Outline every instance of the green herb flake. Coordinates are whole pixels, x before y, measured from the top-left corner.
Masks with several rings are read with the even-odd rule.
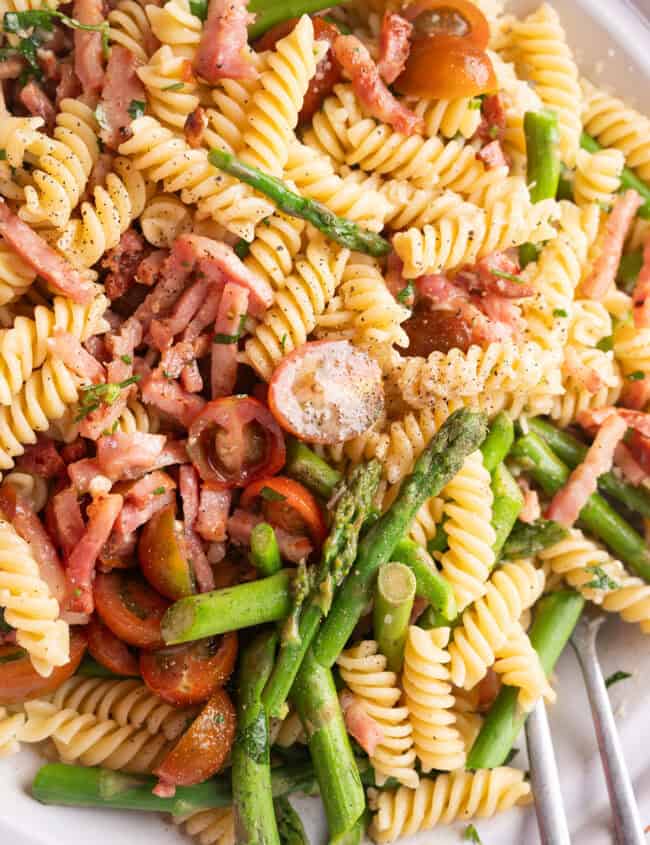
[[[626,377],[629,381],[639,381],[645,379],[645,372],[638,370],[628,374]]]
[[[208,5],[208,0],[190,0],[189,4],[191,13],[195,16],[199,18],[200,20],[205,21],[207,17]]]
[[[120,356],[121,361],[127,365],[131,365],[133,362],[133,358],[129,355],[125,354]]]
[[[553,314],[554,317],[559,318],[567,318],[568,316],[568,312],[564,309],[554,309]]]
[[[281,338],[280,343],[281,352],[284,354],[285,350],[285,346],[287,341],[287,333],[283,334]]]
[[[619,682],[627,679],[632,677],[632,673],[627,672],[625,671],[619,670],[608,676],[605,682],[606,687],[608,688]]]
[[[509,273],[496,269],[490,269],[491,275],[511,281],[521,285],[523,281],[520,276]]]
[[[471,110],[480,110],[482,106],[482,101],[479,97],[475,97],[469,100],[468,107]]]
[[[156,488],[155,488],[153,492],[153,494],[157,496],[162,495],[164,494],[166,490],[165,486],[160,486]]]
[[[264,486],[261,491],[260,494],[262,498],[268,501],[285,501],[286,497],[282,494],[278,492],[267,486]]]
[[[488,134],[491,139],[497,139],[499,135],[499,128],[497,125],[493,125],[489,127]]]
[[[608,336],[603,338],[596,344],[596,348],[604,352],[612,351],[613,347],[613,335]]]
[[[0,160],[6,160],[7,158],[6,150],[1,148],[0,149]]]
[[[245,326],[247,315],[243,313],[240,318],[239,328],[236,334],[231,335],[219,333],[216,333],[213,342],[214,344],[229,345],[238,342],[243,332]]]
[[[465,829],[463,833],[463,840],[469,842],[476,843],[476,845],[481,845],[481,839],[476,828],[473,824],[469,824]]]
[[[595,565],[593,566],[586,567],[586,571],[593,573],[594,576],[592,580],[584,585],[584,587],[596,590],[609,591],[618,589],[620,585],[610,577],[604,569],[601,566]]]
[[[182,91],[184,88],[184,82],[178,82],[164,87],[160,90],[165,91]]]
[[[233,250],[238,257],[242,260],[249,254],[250,250],[250,244],[245,239],[241,238],[234,244]]]
[[[396,296],[397,301],[403,304],[409,302],[414,295],[415,291],[413,281],[409,280],[404,288],[399,291]]]
[[[143,116],[145,111],[146,103],[143,101],[135,100],[131,100],[130,104],[127,111],[133,120],[137,119]]]
[[[141,377],[140,375],[134,375],[118,383],[105,383],[85,386],[81,388],[81,398],[79,405],[78,413],[75,418],[75,423],[80,421],[99,408],[101,404],[112,405],[118,398],[122,390],[139,381]]]

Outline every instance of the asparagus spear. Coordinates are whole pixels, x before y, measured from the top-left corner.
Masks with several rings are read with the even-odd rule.
[[[275,533],[271,525],[267,523],[260,523],[252,529],[250,544],[250,560],[262,576],[271,576],[278,572],[282,567],[279,549]]]
[[[639,209],[637,213],[640,218],[645,219],[650,219],[650,187],[640,179],[636,175],[630,168],[625,167],[621,175],[621,186],[620,190],[634,189],[640,194],[644,201],[644,203]],[[589,152],[596,152],[602,149],[601,145],[591,136],[583,131],[580,143],[581,147]]]
[[[381,465],[376,460],[353,470],[340,495],[334,510],[330,533],[323,547],[322,556],[313,591],[302,613],[298,628],[298,639],[293,642],[283,640],[280,653],[271,677],[264,691],[263,700],[270,716],[280,716],[303,659],[315,635],[324,613],[329,610],[334,587],[340,584],[356,557],[359,534],[370,511],[381,473]]]
[[[230,153],[214,148],[209,152],[209,160],[212,165],[228,173],[271,199],[281,211],[288,215],[304,219],[333,240],[347,248],[377,257],[384,256],[390,252],[391,247],[389,242],[380,236],[361,227],[347,219],[336,215],[325,206],[317,201],[305,198],[294,192],[281,180],[243,163]]]
[[[623,255],[619,264],[616,280],[617,286],[621,288],[628,294],[632,294],[640,271],[643,264],[643,256],[640,250]]]
[[[526,557],[533,557],[546,548],[559,542],[567,536],[567,529],[553,521],[540,519],[531,524],[518,523],[508,538],[503,548],[503,557],[510,560]]]
[[[281,845],[276,822],[271,785],[271,779],[268,718],[261,701],[261,693],[272,668],[277,642],[277,635],[270,630],[257,636],[246,648],[243,653],[238,674],[237,729],[232,752],[232,787],[236,834],[238,845]]]
[[[492,474],[507,456],[514,442],[515,437],[514,430],[514,425],[508,414],[501,411],[492,421],[486,438],[481,446],[484,467]]]
[[[292,698],[307,733],[310,753],[319,784],[329,828],[330,841],[350,831],[365,809],[365,799],[359,773],[353,756],[340,707],[331,670],[318,662],[310,649],[304,660],[292,689]]]
[[[388,670],[400,673],[402,665],[405,643],[416,591],[416,577],[410,569],[402,563],[388,562],[379,568],[375,592],[373,616],[373,630],[381,652],[387,659]]]
[[[527,165],[527,179],[531,201],[535,203],[548,198],[555,198],[557,192],[560,174],[559,135],[557,114],[547,110],[536,112],[526,112],[524,119],[524,130],[526,143]]]
[[[300,818],[286,796],[275,799],[274,805],[280,841],[284,845],[308,845],[308,840]]]
[[[314,651],[317,661],[326,666],[333,665],[351,634],[369,600],[378,568],[389,561],[394,548],[405,533],[418,510],[427,499],[439,493],[446,483],[457,474],[465,458],[479,447],[486,435],[485,415],[461,408],[448,418],[417,461],[412,474],[404,480],[397,498],[389,510],[374,524],[361,541],[354,568],[336,595],[332,608],[314,642]]]
[[[166,611],[161,624],[162,636],[166,643],[173,644],[191,641],[234,630],[284,619],[291,611],[290,576],[289,570],[282,570],[273,576],[255,581],[184,598],[176,602]]]
[[[391,556],[395,560],[409,567],[415,576],[416,588],[416,595],[427,600],[430,605],[441,614],[442,618],[451,621],[457,614],[457,608],[452,587],[439,572],[429,554],[419,545],[411,540],[402,539],[395,548]]]
[[[528,430],[542,438],[558,457],[572,469],[581,464],[588,450],[587,446],[571,435],[562,431],[549,422],[540,417],[528,419]],[[650,491],[643,487],[636,487],[622,480],[611,471],[600,476],[598,480],[599,490],[604,494],[610,496],[623,504],[631,511],[638,513],[643,517],[650,518]]]
[[[512,530],[523,507],[524,502],[522,493],[512,475],[504,464],[500,464],[493,473],[491,487],[493,494],[492,525],[495,531],[496,537],[493,548],[496,561],[499,557],[503,547]]]
[[[80,806],[156,812],[168,812],[174,815],[183,815],[205,809],[230,806],[233,800],[230,775],[211,779],[203,783],[187,787],[177,787],[174,798],[161,798],[151,793],[158,780],[155,776],[126,774],[102,768],[92,768],[56,763],[44,765],[38,772],[32,786],[32,795],[41,803],[74,806]],[[271,774],[272,788],[274,797],[296,792],[316,795],[318,788],[311,763],[275,768]]]
[[[580,513],[580,523],[612,549],[612,551],[638,575],[646,581],[650,581],[650,552],[646,547],[645,540],[596,492],[590,498]],[[552,495],[564,485],[569,475],[569,469],[554,453],[543,440],[532,432],[518,440],[513,448],[512,455],[529,473],[548,495]]]
[[[255,21],[248,28],[249,39],[254,40],[260,36],[269,29],[279,23],[293,17],[299,17],[304,14],[309,14],[341,4],[342,0],[250,0],[247,10],[255,14]]]
[[[332,467],[306,445],[296,439],[291,438],[288,443],[285,472],[291,477],[301,482],[315,494],[325,499],[329,499],[337,486],[341,481],[343,477],[341,473]]]
[[[468,769],[494,768],[503,765],[527,717],[521,711],[517,703],[519,688],[503,686],[488,714],[484,724],[471,750],[466,764]],[[555,665],[578,621],[584,606],[584,598],[572,591],[559,591],[543,597],[538,604],[535,620],[530,632],[530,641],[539,656],[541,664],[547,676],[551,674]]]

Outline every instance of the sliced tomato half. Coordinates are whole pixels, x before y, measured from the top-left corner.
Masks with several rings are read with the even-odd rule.
[[[309,534],[316,545],[321,545],[327,535],[327,527],[320,507],[315,497],[301,484],[293,479],[281,476],[260,479],[247,487],[242,495],[240,505],[247,510],[256,505],[260,508],[267,522],[294,535]]]
[[[88,651],[96,661],[116,675],[127,676],[139,676],[140,672],[137,658],[124,642],[115,635],[97,616],[93,616],[87,626],[88,646]]]
[[[141,568],[146,579],[158,592],[174,601],[197,592],[194,574],[186,551],[182,528],[177,525],[175,517],[175,506],[173,505],[155,514],[144,527],[139,539],[138,552]]]
[[[415,40],[423,39],[441,35],[451,36],[462,40],[469,46],[473,46],[484,51],[488,45],[490,34],[488,21],[477,5],[469,0],[416,0],[401,13],[413,23],[413,36]]]
[[[170,603],[159,594],[140,577],[120,570],[115,570],[109,573],[99,573],[95,579],[94,592],[96,610],[103,622],[118,638],[131,645],[146,649],[155,649],[164,646],[160,629],[161,620]]]

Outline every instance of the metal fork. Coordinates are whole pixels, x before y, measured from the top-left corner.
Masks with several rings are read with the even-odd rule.
[[[570,639],[579,661],[590,703],[595,730],[608,790],[617,845],[647,845],[628,770],[625,763],[605,683],[597,656],[596,645],[597,634],[605,618],[604,614],[595,608],[589,608],[584,612]],[[526,735],[540,836],[542,845],[570,845],[570,837],[559,785],[559,777],[544,704],[540,701],[528,718],[526,725]]]

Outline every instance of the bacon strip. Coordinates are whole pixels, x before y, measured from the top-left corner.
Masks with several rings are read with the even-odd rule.
[[[183,331],[198,311],[204,302],[211,284],[207,279],[203,278],[195,282],[183,292],[175,304],[169,317],[160,320],[155,318],[151,323],[149,331],[154,345],[161,351],[168,349],[173,343],[174,336]]]
[[[555,495],[551,501],[547,511],[547,518],[556,521],[568,528],[573,525],[590,496],[596,491],[599,477],[611,469],[616,448],[626,432],[627,424],[618,414],[611,414],[604,421],[587,453],[583,462],[573,470],[566,483]]]
[[[156,371],[141,383],[141,395],[145,402],[152,405],[178,422],[187,429],[196,416],[201,412],[205,405],[205,400],[201,397],[185,391],[177,381],[167,378],[161,373]]]
[[[484,146],[476,153],[476,157],[484,163],[488,169],[495,169],[504,167],[509,169],[509,162],[505,153],[499,140],[494,140]]]
[[[102,473],[113,480],[135,477],[132,473],[138,473],[150,467],[160,455],[166,443],[166,436],[136,432],[129,434],[118,432],[114,434],[101,437],[97,442],[97,453],[96,460]]]
[[[625,240],[636,213],[643,202],[641,196],[631,188],[617,198],[606,225],[606,231],[601,253],[596,261],[592,272],[582,285],[582,295],[588,298],[599,300],[603,298],[615,281],[618,267],[621,257]]]
[[[377,747],[384,739],[384,733],[381,727],[367,712],[361,700],[348,690],[343,690],[339,698],[344,717],[345,724],[348,734],[352,736],[370,757],[374,754]]]
[[[26,446],[23,455],[16,459],[16,468],[39,476],[48,480],[64,472],[65,468],[64,460],[58,452],[52,440],[44,435],[40,435],[36,443]]]
[[[204,483],[201,488],[197,518],[194,526],[198,534],[205,540],[211,542],[221,542],[225,540],[228,521],[228,516],[232,499],[232,493],[228,490],[223,490]]]
[[[0,199],[0,233],[14,250],[42,277],[55,288],[56,292],[68,297],[77,303],[86,304],[92,300],[94,293],[94,286],[87,280],[28,225],[11,212],[4,200]]]
[[[96,94],[101,90],[104,78],[103,59],[104,61],[101,36],[99,32],[79,30],[74,30],[74,52],[75,72],[82,85],[84,94]],[[73,7],[73,16],[81,23],[94,25],[102,23],[104,18],[103,0],[75,0]]]
[[[248,46],[248,24],[254,21],[254,16],[247,12],[247,0],[210,0],[207,18],[203,26],[201,41],[196,56],[194,64],[197,74],[211,84],[215,84],[221,79],[254,79],[259,75],[251,62]]]
[[[633,294],[634,320],[636,328],[643,328],[650,327],[650,238],[644,243],[643,256],[643,264],[638,275]]]
[[[624,442],[620,442],[616,448],[614,459],[615,464],[620,470],[627,481],[634,486],[640,485],[648,476],[648,472],[636,459],[632,451]]]
[[[376,66],[379,74],[387,84],[391,84],[403,71],[410,52],[410,40],[413,30],[413,25],[400,15],[386,10],[382,22],[379,45],[379,58]]]
[[[199,496],[200,498],[198,473],[192,464],[184,464],[179,469],[179,487],[183,508],[184,523],[186,528],[192,529],[197,519],[199,511]]]
[[[61,359],[66,366],[76,374],[92,383],[97,384],[105,381],[106,377],[104,368],[100,362],[84,348],[78,338],[71,334],[57,329],[52,337],[48,339],[48,347],[55,356]]]
[[[234,512],[228,521],[228,535],[233,543],[246,546],[250,544],[250,538],[252,530],[257,524],[264,521],[264,517],[238,508]],[[296,563],[306,558],[313,549],[311,542],[308,537],[292,535],[280,528],[274,528],[280,551],[284,559]]]
[[[49,525],[50,523],[54,534],[65,560],[66,560],[80,541],[83,535],[85,528],[77,493],[73,486],[68,486],[56,494],[50,501],[48,507]]]
[[[249,298],[248,290],[236,284],[227,283],[224,288],[215,325],[215,337],[212,345],[211,368],[211,393],[212,399],[230,395],[234,392],[237,375],[237,361],[238,341],[243,320],[246,316]]]
[[[56,111],[54,106],[39,84],[32,80],[20,90],[19,99],[31,115],[43,118],[46,128],[48,132],[54,128],[56,116]]]
[[[215,589],[215,581],[214,574],[204,550],[200,539],[195,531],[191,529],[186,529],[184,533],[185,548],[187,556],[190,561],[199,592],[208,592]]]
[[[355,35],[340,35],[335,40],[332,48],[335,56],[351,80],[354,91],[364,108],[375,118],[390,125],[398,132],[405,135],[410,135],[423,129],[423,121],[396,99],[381,79],[377,67],[365,45]]]
[[[100,131],[100,136],[106,145],[114,150],[132,135],[130,125],[133,119],[129,112],[129,107],[133,101],[146,103],[146,94],[145,89],[137,74],[137,70],[141,63],[130,50],[118,44],[113,44],[106,71],[102,92],[101,104],[104,112],[105,122]]]
[[[638,411],[612,406],[606,406],[598,409],[582,411],[577,417],[578,424],[586,430],[593,433],[612,415],[618,415],[624,420],[627,426],[637,431],[645,437],[650,437],[650,414]]]
[[[125,502],[114,527],[114,535],[117,539],[128,538],[141,526],[148,522],[155,514],[169,506],[175,504],[176,499],[175,492],[176,485],[166,473],[160,472],[154,472],[139,480],[129,491],[126,495]],[[162,488],[163,492],[155,492]]]
[[[109,271],[104,281],[106,294],[111,301],[124,295],[131,286],[136,283],[136,273],[148,251],[142,236],[130,227],[122,235],[118,244],[106,253],[101,262],[101,266]],[[104,155],[95,163],[106,162],[108,156]],[[102,179],[99,184],[104,184]],[[92,173],[95,174],[95,166]]]

